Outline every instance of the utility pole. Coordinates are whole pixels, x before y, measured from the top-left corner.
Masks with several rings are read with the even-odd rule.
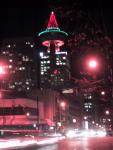
[[[39,102],[38,95],[36,100],[37,106],[37,126],[39,123]]]

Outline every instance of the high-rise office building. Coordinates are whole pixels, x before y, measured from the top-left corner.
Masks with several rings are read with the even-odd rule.
[[[66,49],[64,48],[61,49],[60,47],[64,46],[65,40],[66,42],[67,33],[59,29],[54,13],[55,12],[52,12],[49,20],[48,25],[46,30],[39,33],[38,35],[41,41],[42,45],[47,47],[47,48],[46,52],[40,52],[40,87],[43,88],[51,88],[56,89],[63,88],[63,85],[67,82],[68,82],[70,77],[70,73],[69,68],[70,68],[68,59],[68,55]]]

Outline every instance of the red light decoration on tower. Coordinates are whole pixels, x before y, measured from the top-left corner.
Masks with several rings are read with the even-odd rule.
[[[53,72],[54,75],[57,75],[61,72],[59,70],[55,69]]]
[[[39,33],[38,36],[40,37],[42,44],[42,45],[47,47],[48,52],[50,52],[54,50],[56,52],[60,51],[60,47],[64,45],[64,42],[68,35],[67,33],[59,29],[59,28],[54,12],[52,11],[48,22],[47,29]],[[53,44],[55,48],[53,49],[51,49],[51,45]]]
[[[54,28],[59,29],[56,19],[56,18],[53,11],[52,10],[51,15],[47,26],[47,30],[48,29]]]

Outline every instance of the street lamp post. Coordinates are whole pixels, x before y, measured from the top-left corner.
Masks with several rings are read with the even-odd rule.
[[[90,73],[91,73],[94,80],[96,79],[96,74],[95,73],[98,69],[98,63],[96,59],[90,59],[88,63],[88,69]]]
[[[59,118],[60,116],[59,120],[60,118],[61,127],[65,127],[63,125],[64,122],[66,122],[66,105],[67,105],[65,101],[61,101],[59,105]]]
[[[3,87],[2,84],[4,75],[6,74],[5,70],[5,66],[1,64],[0,65],[0,100],[2,96],[1,91]],[[3,117],[3,124],[4,126],[5,119],[4,114]],[[4,105],[4,104],[3,103],[3,105]],[[4,109],[4,106],[3,107]],[[4,112],[4,111],[3,110],[3,112]]]
[[[5,70],[5,66],[1,65],[0,66],[0,80],[1,84],[0,85],[0,89],[2,89],[2,84],[4,75],[6,74]]]
[[[61,103],[60,101],[60,122],[62,122],[62,112],[65,110],[66,104],[63,100]]]
[[[109,110],[106,110],[105,113],[107,115],[111,114],[110,113]]]
[[[105,112],[106,124],[105,125],[107,130],[109,130],[110,126],[110,120],[111,122],[110,115],[110,111],[109,110],[105,110]]]

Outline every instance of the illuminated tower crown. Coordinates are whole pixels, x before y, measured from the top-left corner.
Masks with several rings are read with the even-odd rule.
[[[54,45],[55,50],[53,51],[60,51],[60,47],[64,45],[64,41],[66,38],[68,34],[65,32],[59,29],[54,13],[55,12],[51,12],[50,18],[47,26],[47,29],[39,33],[38,36],[40,37],[42,44],[42,45],[46,46],[48,48],[48,52],[49,51],[53,50],[51,48],[51,44],[55,44]]]
[[[59,29],[59,27],[55,17],[54,12],[51,12],[50,18],[48,23],[47,25],[47,29],[39,33],[38,35],[42,45],[47,47],[47,52],[42,52],[41,57],[41,64],[40,68],[41,72],[40,75],[41,87],[48,87],[59,88],[60,85],[63,85],[64,82],[67,81],[68,76],[67,69],[63,69],[61,68],[66,68],[67,61],[66,56],[67,56],[67,52],[62,52],[60,51],[60,47],[63,46],[68,35],[67,33]]]

